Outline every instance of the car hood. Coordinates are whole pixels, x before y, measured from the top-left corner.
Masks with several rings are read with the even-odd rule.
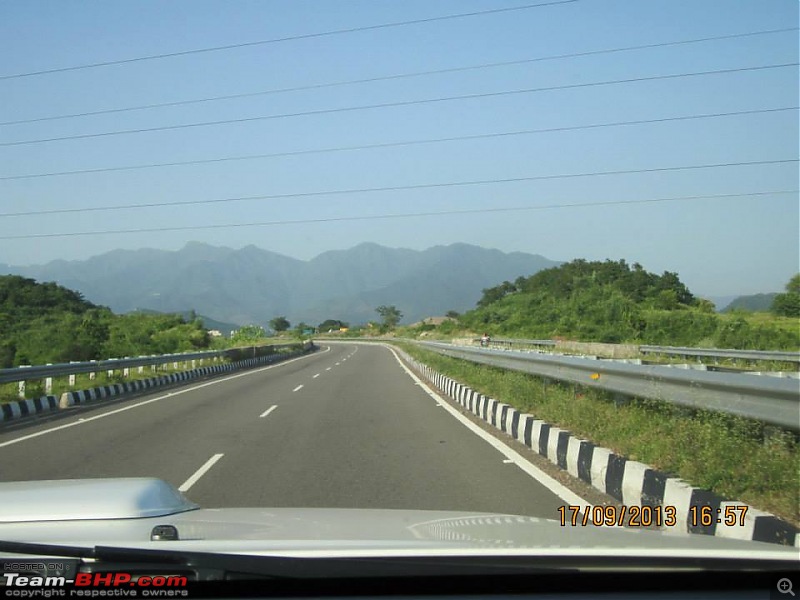
[[[85,547],[106,546],[239,554],[301,556],[413,556],[470,554],[627,556],[657,555],[667,557],[716,556],[781,559],[798,555],[798,549],[715,537],[610,527],[563,526],[557,521],[524,516],[469,512],[375,509],[292,508],[199,508],[167,483],[156,479],[103,479],[0,484],[0,540]],[[177,531],[177,540],[151,540],[154,528],[167,525]]]

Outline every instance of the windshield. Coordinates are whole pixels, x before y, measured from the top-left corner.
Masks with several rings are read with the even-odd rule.
[[[0,410],[0,497],[14,503],[0,523],[0,539],[86,547],[194,540],[202,551],[360,552],[381,555],[430,552],[587,553],[755,558],[800,546],[799,369],[800,309],[798,174],[798,4],[791,0],[721,2],[716,0],[390,1],[136,2],[93,3],[9,0],[0,5]]]

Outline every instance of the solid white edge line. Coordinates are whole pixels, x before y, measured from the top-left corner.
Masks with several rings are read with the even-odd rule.
[[[267,416],[274,410],[277,408],[277,405],[274,405],[265,411],[260,415],[259,414],[259,418],[263,418]]]
[[[441,401],[441,405],[465,426],[504,455],[511,462],[515,464],[527,474],[560,498],[567,504],[571,505],[592,506],[586,500],[576,494],[525,459],[524,457],[468,419],[446,401],[443,397],[433,390],[404,364],[394,349],[388,346],[384,346],[390,350],[398,362],[408,375],[420,385],[434,400]]]
[[[177,489],[181,492],[186,492],[218,461],[225,455],[221,453],[219,454],[215,454],[188,479]]]
[[[88,423],[99,419],[153,403],[161,400],[190,392],[205,387],[225,382],[230,380],[255,374],[267,370],[280,367],[296,361],[302,360],[319,355],[314,353],[256,369],[214,380],[197,385],[170,392],[161,396],[104,413],[48,429],[0,443],[1,448],[44,435],[61,430]],[[331,351],[329,346],[319,354]]]
[[[302,383],[295,388],[291,391],[296,392],[303,388],[304,386]]]

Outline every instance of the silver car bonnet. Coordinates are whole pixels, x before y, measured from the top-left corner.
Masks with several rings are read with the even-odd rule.
[[[799,558],[797,548],[707,536],[679,534],[612,527],[563,526],[557,521],[523,516],[460,512],[380,509],[264,508],[199,509],[168,484],[156,479],[108,479],[0,484],[0,540],[92,547],[96,545],[239,554],[263,554],[293,556],[405,556],[513,554],[535,556],[573,555],[634,556],[653,555],[683,557],[703,556],[759,558]],[[150,541],[154,526],[170,525],[178,531],[178,540]],[[25,507],[7,504],[11,501],[34,501]],[[25,520],[11,521],[12,514],[25,515]]]
[[[98,479],[45,480],[40,481],[0,483],[0,523],[10,523],[26,521],[52,521],[98,519],[120,519],[149,517],[173,514],[198,508],[170,484],[156,478],[110,478]]]

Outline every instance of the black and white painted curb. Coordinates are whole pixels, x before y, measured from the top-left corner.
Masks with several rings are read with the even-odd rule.
[[[743,503],[726,500],[709,491],[691,486],[682,480],[656,470],[642,463],[628,459],[527,414],[522,413],[511,406],[479,393],[402,353],[408,364],[445,394],[465,409],[542,455],[561,468],[626,506],[674,507],[681,532],[787,545],[800,546],[800,530],[771,514],[758,510]],[[700,515],[702,506],[711,507],[704,512],[711,518],[708,526],[691,526],[690,514]],[[725,525],[725,507],[731,507],[737,517],[736,526]],[[742,505],[747,507],[744,523],[738,523]]]
[[[91,401],[115,397],[130,393],[138,392],[176,383],[264,365],[299,356],[303,352],[284,353],[246,359],[232,363],[198,368],[151,378],[75,391],[64,392],[60,398],[50,395],[38,398],[21,400],[0,404],[0,423],[33,415],[66,408]]]

